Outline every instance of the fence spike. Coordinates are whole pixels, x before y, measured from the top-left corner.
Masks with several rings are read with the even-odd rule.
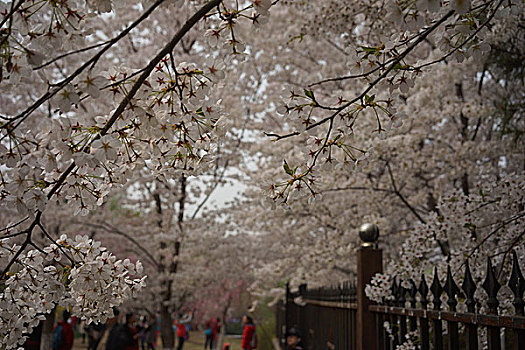
[[[462,284],[462,289],[466,295],[466,303],[468,312],[475,313],[475,308],[476,302],[474,298],[475,290],[476,292],[477,287],[473,279],[471,274],[468,259],[466,263],[464,280]]]
[[[436,266],[434,269],[434,274],[433,281],[431,285],[430,290],[432,292],[433,296],[433,301],[435,311],[440,309],[441,302],[440,298],[443,291],[443,289],[440,283],[438,275],[438,270]]]
[[[397,296],[398,306],[401,307],[405,308],[406,296],[405,298],[407,290],[402,284],[402,281],[399,282],[398,291],[398,298]]]
[[[433,309],[439,311],[441,304],[441,296],[443,292],[443,289],[439,280],[437,266],[434,266],[434,272],[433,281],[430,289],[433,295]],[[434,340],[433,338],[434,345],[434,349],[443,350],[443,332],[442,323],[441,319],[435,319],[432,321],[433,325]]]
[[[337,301],[341,302],[345,301],[345,293],[344,284],[339,284],[337,292]]]
[[[420,331],[421,345],[420,349],[425,350],[429,350],[429,326],[428,319],[420,318]],[[421,303],[422,309],[426,310],[428,306],[428,294],[429,290],[428,286],[426,282],[425,276],[422,272],[418,290],[421,297],[420,301]]]
[[[447,304],[448,304],[451,311],[456,311],[456,307],[458,303],[456,296],[460,291],[454,280],[451,272],[450,265],[448,265],[447,270],[447,275],[444,287],[444,289],[448,297]]]
[[[499,305],[499,300],[498,302],[497,296],[498,292],[502,285],[497,281],[493,267],[490,258],[488,258],[487,263],[487,269],[486,278],[482,286],[488,296],[487,306],[488,306],[491,313],[497,314],[497,309]]]
[[[422,273],[418,290],[421,296],[421,300],[420,301],[422,305],[423,308],[426,309],[428,304],[428,295],[429,289],[425,279],[425,275],[423,274]]]
[[[512,252],[513,258],[513,263],[512,272],[508,284],[514,295],[514,299],[513,303],[515,310],[516,315],[524,316],[524,308],[525,304],[523,300],[523,295],[525,291],[525,280],[520,268],[516,252],[514,251]]]
[[[394,296],[393,305],[397,305],[398,289],[397,280],[396,282],[397,278],[398,277],[394,277],[391,287],[391,291],[393,298]]]
[[[411,287],[408,292],[408,299],[411,308],[416,308],[416,300],[417,288],[415,283],[413,279],[410,279],[409,281],[411,285]]]

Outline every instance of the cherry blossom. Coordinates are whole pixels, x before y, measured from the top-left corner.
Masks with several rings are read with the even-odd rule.
[[[162,1],[73,1],[10,1],[0,3],[0,189],[3,283],[7,285],[0,302],[16,297],[17,303],[2,307],[7,347],[16,347],[19,338],[59,302],[84,318],[98,321],[110,316],[111,306],[123,303],[142,285],[136,258],[147,259],[144,271],[154,277],[147,296],[158,295],[164,323],[170,325],[169,313],[185,302],[199,303],[203,296],[184,297],[197,282],[192,273],[229,295],[242,283],[255,295],[282,296],[283,281],[321,285],[347,279],[355,268],[352,258],[357,246],[356,228],[366,220],[378,224],[390,269],[371,283],[368,294],[378,300],[388,296],[384,284],[395,275],[404,283],[435,263],[442,274],[446,261],[460,273],[466,255],[478,267],[484,254],[492,253],[504,272],[511,250],[522,258],[523,155],[518,146],[522,140],[520,66],[523,1],[337,1]],[[213,211],[199,203],[224,183],[242,183],[246,192],[226,209]],[[91,232],[103,241],[122,224],[130,245],[108,240],[107,248],[130,260],[119,260],[85,236],[72,239],[76,232]],[[239,252],[234,263],[221,263],[217,277],[210,268],[211,259],[200,258],[215,249],[225,255],[230,245]],[[195,269],[188,268],[191,256],[199,256]],[[224,282],[241,275],[235,288]],[[169,348],[170,330],[162,331]],[[219,248],[201,241],[211,237]],[[64,232],[74,232],[70,237],[58,237]],[[13,317],[23,309],[24,319]],[[106,286],[119,293],[107,294]],[[190,216],[188,206],[198,208]]]
[[[145,286],[145,277],[140,277],[142,267],[140,263],[132,264],[127,260],[118,260],[104,249],[99,243],[78,234],[74,240],[63,234],[55,243],[38,250],[30,250],[15,257],[17,269],[8,274],[4,288],[0,294],[0,302],[3,306],[2,311],[0,338],[6,349],[16,348],[25,342],[28,333],[58,305],[72,310],[72,314],[91,322],[105,321],[108,317],[112,317],[112,307],[120,305],[123,301],[131,297]],[[8,245],[5,239],[0,242],[0,259],[9,256],[22,247]]]

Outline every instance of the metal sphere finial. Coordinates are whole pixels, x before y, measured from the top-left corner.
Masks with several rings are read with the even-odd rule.
[[[361,245],[364,247],[373,246],[376,242],[379,236],[379,229],[377,225],[370,223],[366,223],[362,225],[361,225],[359,229],[359,235],[360,239],[364,242]]]

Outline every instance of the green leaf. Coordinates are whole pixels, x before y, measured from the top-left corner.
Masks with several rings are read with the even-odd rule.
[[[313,91],[305,89],[304,88],[304,92],[307,97],[314,101],[315,101],[315,97]]]
[[[374,101],[375,97],[375,95],[369,96],[370,95],[365,95],[365,102],[366,104],[370,104]]]
[[[283,167],[285,171],[288,175],[293,176],[294,173],[290,168],[285,159],[283,162]]]
[[[403,68],[402,64],[399,62],[398,62],[391,68],[394,70],[398,70]]]
[[[198,109],[195,111],[196,114],[202,117],[205,117],[205,115],[202,109],[202,107]]]
[[[367,54],[371,54],[376,52],[377,50],[377,48],[373,47],[368,47],[362,46],[363,51],[367,53]]]

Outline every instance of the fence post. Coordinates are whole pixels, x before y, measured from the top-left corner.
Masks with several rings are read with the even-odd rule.
[[[377,326],[373,314],[369,310],[368,306],[373,303],[365,296],[365,288],[375,274],[382,271],[382,250],[378,249],[376,244],[379,234],[379,230],[377,226],[373,224],[363,224],[359,230],[359,236],[362,241],[361,246],[357,252],[357,350],[374,350],[378,349],[377,338]]]
[[[291,300],[290,293],[290,287],[289,280],[286,284],[286,288],[284,304],[284,318],[284,322],[280,325],[280,329],[281,328],[279,332],[280,336],[279,341],[281,346],[286,346],[286,335],[288,330],[288,326],[290,323],[290,298]]]

